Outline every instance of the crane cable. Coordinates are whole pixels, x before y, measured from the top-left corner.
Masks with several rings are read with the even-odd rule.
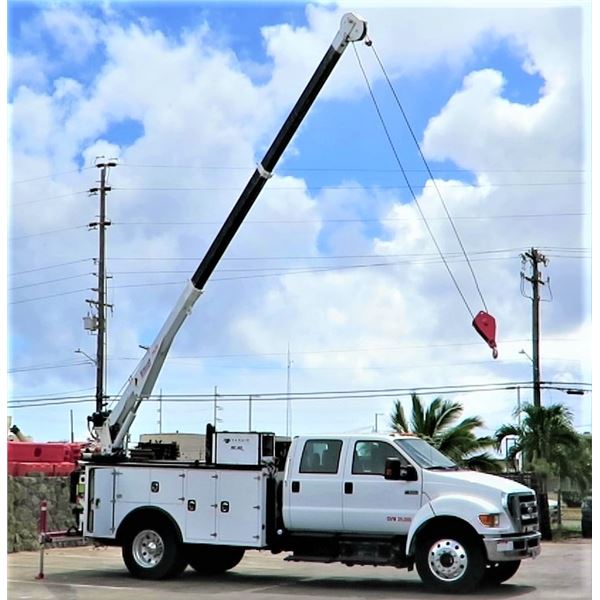
[[[452,271],[421,207],[413,187],[409,180],[380,108],[359,55],[353,43],[353,48],[366,85],[385,134],[389,144],[419,213],[426,228],[447,271],[455,287],[472,319],[474,319],[475,315],[461,289],[459,284]],[[446,215],[450,222],[462,252],[468,265],[484,307],[487,313],[487,307],[470,261],[457,230],[427,162],[405,112],[386,71],[370,40],[366,40],[367,45],[371,47],[386,79],[413,139],[445,211]]]
[[[450,224],[469,268],[476,288],[486,313],[488,309],[471,262],[462,241],[455,224],[441,193],[427,161],[404,109],[397,94],[389,76],[377,52],[371,42],[370,46],[399,108],[403,116],[405,122],[427,171]]]

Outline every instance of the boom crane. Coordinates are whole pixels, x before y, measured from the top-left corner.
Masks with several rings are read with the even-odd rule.
[[[273,171],[279,159],[291,140],[349,43],[362,40],[367,34],[367,23],[360,17],[350,12],[342,16],[340,28],[314,73],[262,160],[258,165],[210,247],[183,291],[152,344],[137,365],[115,407],[112,411],[97,409],[88,419],[98,444],[101,456],[118,458],[124,454],[124,444],[141,402],[151,394],[174,338],[203,291],[205,285]]]

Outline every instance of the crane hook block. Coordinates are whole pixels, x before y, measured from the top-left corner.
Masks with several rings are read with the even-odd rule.
[[[480,311],[473,320],[473,326],[480,335],[492,349],[494,359],[498,358],[498,352],[496,342],[496,322],[493,316],[483,311]]]

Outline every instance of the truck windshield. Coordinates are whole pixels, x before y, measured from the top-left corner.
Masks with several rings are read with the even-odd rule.
[[[415,438],[408,439],[396,439],[395,443],[413,459],[420,467],[427,468],[434,468],[457,469],[456,464],[424,440]]]

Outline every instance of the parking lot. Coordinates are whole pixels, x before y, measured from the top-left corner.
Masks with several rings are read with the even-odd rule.
[[[247,553],[245,558],[233,571],[218,577],[202,578],[189,568],[176,580],[155,582],[141,581],[131,578],[123,566],[119,548],[102,548],[84,547],[48,550],[45,557],[45,579],[36,581],[40,553],[26,552],[8,555],[8,597],[12,600],[69,600],[84,599],[153,600],[220,597],[235,600],[264,598],[274,600],[292,597],[296,600],[309,599],[434,599],[442,596],[428,592],[422,586],[416,573],[384,567],[347,567],[336,564],[285,563],[283,557],[254,551]],[[482,598],[516,598],[562,600],[591,598],[591,539],[568,542],[543,544],[542,554],[538,559],[525,561],[518,573],[508,582],[498,587],[483,589],[468,597],[474,600]]]

